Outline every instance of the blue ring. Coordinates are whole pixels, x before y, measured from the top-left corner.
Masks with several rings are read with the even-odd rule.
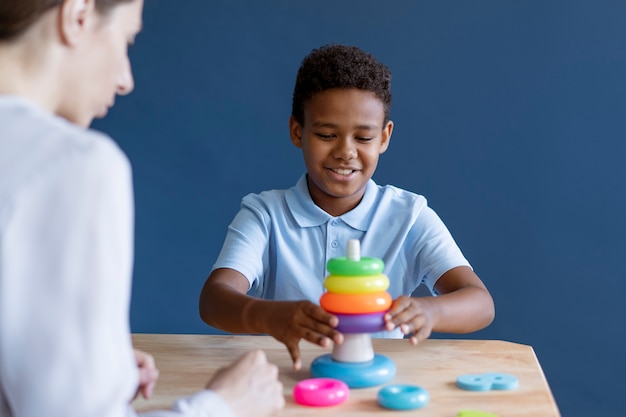
[[[484,373],[482,374],[466,374],[457,377],[456,383],[458,387],[466,390],[475,391],[502,390],[509,390],[516,389],[519,385],[519,379],[513,375],[502,373]]]
[[[349,388],[363,388],[375,386],[383,384],[393,379],[396,373],[396,367],[393,361],[389,358],[383,355],[375,354],[374,359],[364,362],[355,362],[351,363],[332,360],[332,354],[326,354],[316,358],[311,364],[310,368],[312,377],[317,378],[321,377],[338,379],[347,384]]]
[[[419,386],[402,384],[396,384],[394,385],[390,385],[380,389],[377,396],[378,402],[382,407],[394,410],[408,410],[417,409],[425,406],[429,402],[430,396],[427,390]]]
[[[366,314],[334,314],[339,320],[336,330],[340,332],[349,334],[354,333],[372,333],[386,330],[385,326],[384,317],[386,311]]]

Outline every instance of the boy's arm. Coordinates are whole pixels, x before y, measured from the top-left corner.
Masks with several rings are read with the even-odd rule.
[[[467,333],[482,329],[491,323],[495,315],[495,309],[492,297],[483,283],[470,267],[464,266],[459,266],[448,271],[441,276],[434,287],[440,295],[436,297],[412,297],[402,296],[395,300],[386,317],[388,331],[399,326],[405,335],[411,334],[410,340],[414,344],[429,337],[431,332],[462,333]]]
[[[469,266],[459,266],[448,271],[435,283],[435,288],[440,295],[436,299],[435,309],[437,318],[434,331],[452,333],[467,333],[483,329],[491,323],[495,316],[495,308],[493,300],[485,285]]]
[[[337,317],[326,312],[318,306],[306,300],[296,301],[275,301],[259,299],[247,295],[249,284],[245,276],[235,270],[227,268],[222,268],[212,271],[201,292],[199,307],[201,317],[208,325],[233,333],[268,334],[285,344],[292,358],[295,370],[300,369],[301,364],[298,344],[301,338],[324,347],[330,346],[330,342],[341,343],[343,339],[342,334],[333,328],[339,323]]]

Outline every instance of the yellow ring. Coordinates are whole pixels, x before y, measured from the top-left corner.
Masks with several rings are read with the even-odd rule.
[[[324,283],[325,288],[332,293],[349,294],[355,294],[379,292],[384,291],[389,287],[390,283],[388,277],[382,273],[377,275],[355,276],[346,276],[330,275],[325,278]]]
[[[381,292],[362,294],[338,294],[330,292],[324,293],[320,299],[320,304],[323,309],[331,313],[348,314],[359,314],[374,313],[388,310],[392,302],[391,295],[383,291]]]

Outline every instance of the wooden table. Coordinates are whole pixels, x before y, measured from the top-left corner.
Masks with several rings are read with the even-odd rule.
[[[387,339],[373,339],[374,350],[389,357],[397,364],[397,374],[390,383],[405,383],[419,385],[430,392],[430,403],[422,409],[401,412],[386,410],[377,405],[376,396],[380,387],[361,389],[351,389],[348,401],[338,406],[327,408],[302,407],[293,401],[292,390],[297,382],[310,377],[308,366],[315,357],[330,351],[304,342],[300,343],[304,369],[296,372],[292,370],[291,360],[284,346],[268,336],[174,335],[170,334],[133,334],[135,347],[153,354],[160,372],[160,377],[152,399],[148,400],[139,399],[133,403],[137,410],[168,409],[176,398],[192,394],[203,388],[216,370],[228,364],[245,352],[257,348],[264,349],[269,360],[279,366],[281,382],[284,386],[286,405],[277,415],[282,416],[354,416],[374,415],[399,417],[409,415],[455,417],[459,411],[469,409],[491,412],[503,417],[528,416],[546,417],[561,416],[532,347],[504,341],[484,340],[451,340],[429,339],[414,348],[407,340]],[[472,392],[456,388],[456,377],[465,373],[505,372],[519,377],[519,387],[511,391]]]

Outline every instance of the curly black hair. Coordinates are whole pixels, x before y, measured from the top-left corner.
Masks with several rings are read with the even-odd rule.
[[[303,126],[304,118],[304,104],[316,94],[334,88],[353,88],[373,92],[383,103],[385,112],[384,125],[389,121],[392,97],[391,92],[391,73],[388,67],[381,63],[373,56],[354,46],[340,45],[326,45],[312,51],[312,52],[304,58],[298,72],[293,94],[292,107],[292,115],[299,124]]]

